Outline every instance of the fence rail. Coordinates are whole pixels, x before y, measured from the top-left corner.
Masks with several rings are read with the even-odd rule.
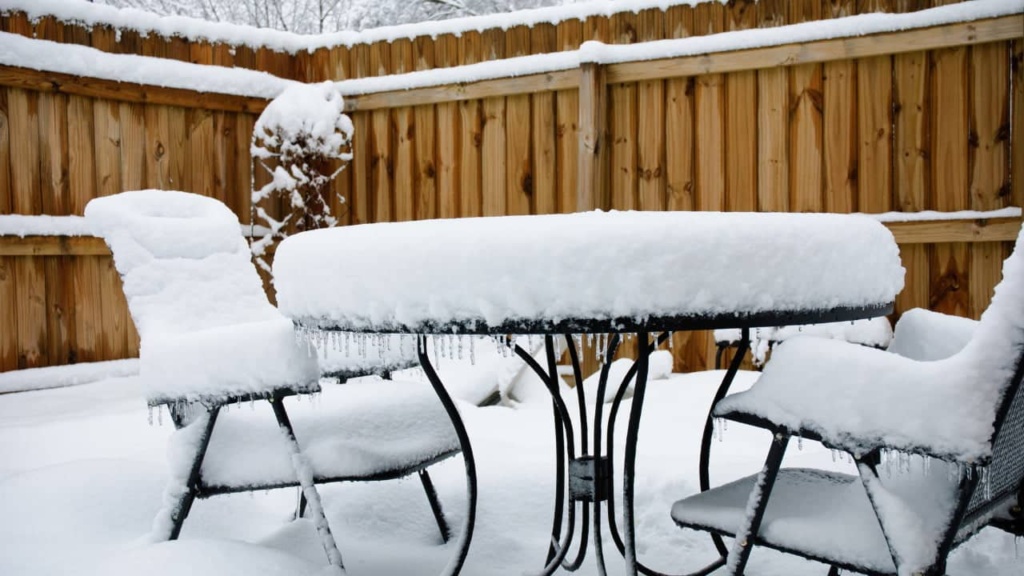
[[[347,202],[331,206],[343,224],[443,217],[565,212],[586,209],[812,211],[849,212],[993,210],[1024,203],[1024,14],[970,23],[634,64],[584,64],[577,70],[348,97],[355,128],[354,160],[335,185]],[[262,186],[267,175],[252,172],[248,148],[252,125],[266,101],[140,86],[8,67],[0,68],[0,213],[80,215],[89,199],[133,188],[183,189],[218,198],[247,220],[251,179]],[[13,239],[0,237],[0,370],[135,355],[138,345],[109,256],[96,238]],[[982,221],[891,223],[901,247],[908,282],[897,309],[919,306],[976,317],[988,301],[1020,219]],[[872,2],[780,2],[706,4],[541,26],[526,34],[514,27],[502,36],[503,56],[517,55],[526,44],[547,50],[576,48],[582,40],[637,41],[764,24],[782,24],[847,13]],[[330,55],[332,75],[339,78],[465,64],[498,45],[497,32],[470,33],[460,38],[438,36],[432,59],[420,59],[421,40],[338,48]],[[713,347],[705,334],[676,340],[678,369],[707,367]],[[911,11],[923,2],[878,2],[879,6]]]

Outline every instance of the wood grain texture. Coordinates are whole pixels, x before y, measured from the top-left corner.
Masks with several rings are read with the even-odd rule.
[[[857,77],[857,120],[859,145],[857,170],[858,180],[857,210],[874,214],[892,210],[892,152],[892,61],[890,56],[858,60]]]
[[[1010,135],[1010,91],[1009,46],[1005,43],[992,43],[970,47],[969,108],[970,119],[969,140],[969,182],[970,208],[977,210],[1002,209],[1010,195],[1009,139]],[[996,286],[1002,278],[1001,265],[1005,248],[997,243],[970,245],[969,283],[970,287],[969,308],[972,317],[980,317],[990,302]]]
[[[858,178],[858,148],[857,144],[858,114],[857,65],[854,61],[827,62],[823,67],[823,110],[824,195],[825,209],[830,212],[849,213],[857,210]]]
[[[932,205],[935,209],[945,211],[963,210],[969,208],[968,195],[969,184],[968,157],[969,120],[968,109],[968,52],[965,47],[936,50],[931,54],[932,136],[933,154],[932,171]],[[968,249],[964,244],[939,244],[932,247],[930,257],[931,282],[929,307],[940,312],[963,316],[970,315]]]
[[[577,204],[580,170],[580,118],[579,100],[580,94],[578,89],[574,92],[556,92],[555,97],[556,114],[555,125],[555,143],[557,174],[557,191],[556,210],[561,213],[568,213],[580,209]],[[583,34],[581,22],[571,20],[559,24],[556,33],[556,44],[559,50],[572,49],[579,46]],[[573,81],[575,86],[580,87],[582,71],[576,71]]]
[[[917,212],[928,208],[931,170],[930,162],[929,69],[929,58],[926,52],[895,55],[893,64],[894,88],[894,196],[895,210],[907,212]],[[900,254],[906,272],[904,289],[897,295],[896,310],[898,314],[915,307],[927,308],[929,304],[930,280],[928,249],[923,245],[902,245]]]

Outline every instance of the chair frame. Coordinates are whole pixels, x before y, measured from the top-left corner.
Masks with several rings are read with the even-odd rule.
[[[198,402],[161,402],[150,404],[155,407],[166,405],[176,428],[180,430],[195,421],[189,415],[189,408],[201,404],[208,417],[191,461],[185,491],[181,493],[171,511],[171,526],[168,534],[163,535],[168,541],[177,539],[195,500],[225,494],[293,487],[301,487],[296,517],[306,516],[307,512],[312,513],[326,553],[331,563],[340,566],[341,556],[327,522],[316,485],[337,482],[361,482],[399,479],[416,473],[419,477],[443,541],[447,543],[452,535],[441,504],[427,470],[430,466],[460,453],[461,449],[453,449],[411,466],[395,468],[369,475],[313,477],[305,478],[296,459],[304,459],[283,400],[301,393],[290,389],[279,389],[259,399],[271,404],[277,424],[288,434],[293,449],[292,460],[297,480],[247,486],[221,486],[206,484],[202,476],[202,466],[221,409],[226,406],[252,400],[252,398],[228,397],[214,403]]]
[[[840,569],[876,576],[891,576],[858,566],[847,564],[767,543],[757,537],[787,447],[792,436],[818,441],[834,449],[820,435],[808,429],[792,430],[762,418],[743,413],[728,413],[716,417],[771,431],[774,437],[763,467],[755,483],[762,489],[751,493],[746,509],[754,511],[734,533],[712,531],[716,546],[723,552],[722,536],[734,536],[734,543],[728,554],[733,573],[742,576],[754,543],[830,565],[829,576],[837,575]],[[967,473],[959,479],[956,502],[949,526],[942,536],[935,561],[921,576],[941,576],[945,573],[948,554],[987,525],[1024,537],[1024,481],[1017,488],[990,495],[985,505],[968,513],[968,508],[977,490],[982,489],[980,469],[996,463],[995,456],[987,460],[969,465]],[[1016,360],[1014,375],[999,401],[991,443],[993,447],[1001,433],[1014,400],[1024,393],[1024,349]],[[882,448],[876,448],[865,454],[852,454],[863,482],[868,477],[877,480]],[[991,518],[994,512],[1013,499],[1017,501],[1013,508],[1018,513],[1014,519]],[[734,367],[749,347],[748,333],[744,331],[737,356],[733,361]],[[715,397],[712,407],[726,395],[732,380],[726,378]],[[707,463],[702,449],[702,491],[706,490]],[[898,566],[897,555],[882,523],[883,533],[894,561]],[[943,455],[930,454],[926,449],[911,451],[922,456],[943,459]],[[877,506],[868,490],[869,499],[877,519]],[[702,526],[679,524],[683,527],[709,530]],[[1015,457],[1024,459],[1023,450]]]

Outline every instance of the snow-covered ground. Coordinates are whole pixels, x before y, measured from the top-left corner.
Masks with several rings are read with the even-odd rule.
[[[150,420],[137,377],[120,375],[81,385],[0,396],[0,575],[37,576],[72,574],[139,575],[293,576],[321,572],[327,565],[313,527],[307,520],[290,521],[296,491],[282,490],[218,497],[196,503],[178,542],[150,544],[144,540],[160,504],[167,472],[165,445],[172,428],[168,418]],[[553,489],[553,440],[550,405],[538,394],[515,408],[460,405],[479,461],[480,493],[476,530],[464,575],[519,575],[539,569],[547,551]],[[637,486],[638,543],[641,560],[659,570],[678,572],[705,564],[714,554],[708,535],[677,529],[668,516],[672,502],[695,491],[700,430],[720,372],[691,375],[677,375],[650,383],[640,437]],[[350,575],[382,576],[437,573],[446,563],[455,543],[442,546],[418,479],[382,483],[322,486],[322,495]],[[952,554],[949,574],[972,576],[1018,576],[1024,572],[1024,552],[1011,536],[988,528]],[[714,445],[712,481],[715,485],[753,472],[761,465],[767,440],[764,433],[733,424]],[[453,525],[459,525],[465,510],[463,466],[458,456],[434,468],[432,474]],[[821,575],[826,567],[764,549],[755,549],[748,573],[762,576]],[[791,449],[786,465],[850,468],[823,448],[808,443]],[[610,574],[622,574],[620,558],[610,553]],[[580,573],[597,574],[591,554]],[[749,386],[756,374],[742,374],[738,389]],[[605,550],[614,550],[613,542],[606,539]]]

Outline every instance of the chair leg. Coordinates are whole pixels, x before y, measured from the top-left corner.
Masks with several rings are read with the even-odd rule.
[[[425,470],[420,470],[418,474],[442,538],[443,542],[447,543],[450,539],[451,535],[451,530],[444,516],[442,507],[428,472]]]
[[[772,443],[764,466],[749,497],[746,508],[747,512],[746,524],[739,527],[732,547],[729,552],[726,564],[730,574],[737,576],[742,576],[753,547],[753,540],[758,534],[762,520],[790,438],[788,434],[779,433]]]
[[[269,401],[272,407],[279,425],[288,435],[292,465],[313,516],[313,520],[330,564],[339,568],[344,569],[341,555],[328,523],[318,492],[313,481],[312,471],[304,457],[294,434],[294,430],[286,412],[281,398],[271,398]]]
[[[203,426],[184,486],[172,484],[168,486],[167,500],[177,500],[169,509],[169,517],[166,522],[161,518],[157,518],[157,526],[154,532],[154,538],[161,540],[176,540],[179,536],[184,522],[190,512],[193,502],[198,494],[202,465],[219,412],[219,406],[208,410],[207,419]],[[173,495],[172,490],[178,493]]]

